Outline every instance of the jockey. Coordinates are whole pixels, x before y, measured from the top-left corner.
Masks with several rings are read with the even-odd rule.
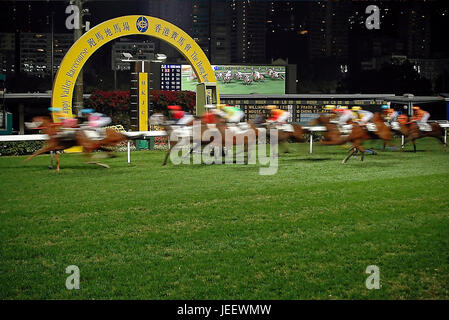
[[[53,118],[55,123],[59,123],[62,124],[67,117],[67,115],[68,114],[62,113],[60,108],[55,108],[51,107],[47,109],[53,113]]]
[[[69,117],[68,115],[61,112],[60,113],[60,108],[49,108],[50,111],[54,112],[56,120],[55,124],[56,123],[61,125],[60,130],[59,132],[58,130],[57,136],[61,139],[73,139],[74,137],[75,132],[78,127],[78,122],[76,118]]]
[[[358,106],[354,106],[351,110],[355,111],[358,116],[360,120],[358,120],[359,124],[363,126],[364,126],[372,119],[374,114],[372,112],[365,110]]]
[[[413,109],[413,114],[412,121],[416,121],[420,128],[420,130],[426,131],[430,131],[431,129],[428,123],[427,122],[430,117],[430,114],[426,111],[422,110],[419,106],[414,106]]]
[[[88,126],[88,121],[89,115],[93,113],[95,111],[92,109],[81,109],[79,113],[78,119],[82,124],[84,126]]]
[[[106,126],[112,122],[111,118],[103,114],[95,112],[91,112],[93,113],[89,113],[88,118],[88,127],[95,129],[99,129]]]
[[[387,105],[382,105],[382,112],[384,116],[384,119],[390,124],[394,123],[392,122],[397,122],[397,119],[399,115],[399,113],[392,108]]]
[[[170,118],[176,122],[175,124],[178,125],[184,126],[188,124],[194,120],[194,116],[182,110],[181,106],[175,105],[171,105],[173,106],[167,106],[170,111]]]
[[[232,123],[238,123],[244,118],[244,114],[243,111],[240,110],[240,108],[229,106],[226,105],[226,106],[221,109],[222,111],[226,113],[226,121]]]
[[[175,105],[171,105],[167,107],[169,111],[169,115],[170,119],[176,121],[174,122],[178,122],[184,115],[184,110],[183,112],[181,106]]]
[[[354,120],[354,115],[347,107],[343,106],[344,107],[340,106],[342,107],[333,109],[333,112],[339,115],[338,124],[341,126],[346,125],[348,121],[353,120]]]
[[[267,122],[282,124],[284,124],[286,123],[288,119],[290,114],[288,111],[276,108],[276,106],[272,105],[270,105],[266,108],[270,110],[270,116],[267,120]]]
[[[276,106],[267,106],[267,108],[272,111],[270,111],[270,117],[265,121],[269,124],[274,124],[277,129],[288,132],[293,132],[294,130],[292,125],[287,123],[290,114],[288,111],[276,108]]]
[[[205,105],[206,111],[201,116],[201,122],[204,124],[215,124],[216,122],[216,112],[214,112],[219,110],[217,109],[216,109],[214,105]]]
[[[337,116],[337,113],[335,112],[336,106],[334,105],[325,105],[323,114],[327,115],[328,116],[330,120],[334,120]]]

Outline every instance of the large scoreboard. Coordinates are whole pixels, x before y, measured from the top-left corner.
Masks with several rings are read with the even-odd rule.
[[[360,106],[364,109],[377,112],[380,110],[380,106],[386,103],[385,99],[376,97],[363,99],[353,99],[349,98],[341,99],[329,99],[325,97],[321,99],[316,98],[312,99],[297,97],[293,97],[296,95],[286,95],[278,97],[267,97],[263,98],[257,97],[252,97],[248,95],[238,97],[234,96],[220,95],[221,103],[237,106],[244,111],[247,120],[254,119],[257,114],[266,114],[266,105],[275,105],[280,109],[289,111],[292,117],[287,121],[305,124],[318,117],[320,113],[325,112],[325,105],[346,106],[350,108],[353,106]]]

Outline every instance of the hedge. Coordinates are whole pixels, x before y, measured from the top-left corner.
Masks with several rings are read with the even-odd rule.
[[[0,156],[12,155],[16,156],[21,155],[31,154],[43,147],[44,141],[22,141],[20,142],[0,142]]]

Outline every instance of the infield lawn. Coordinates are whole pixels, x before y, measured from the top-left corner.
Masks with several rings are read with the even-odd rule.
[[[165,153],[161,151],[132,152],[132,164],[126,164],[126,153],[119,153],[117,158],[104,160],[112,169],[84,164],[80,155],[62,155],[60,174],[48,169],[49,155],[44,155],[24,164],[23,157],[0,157],[0,299],[407,299],[449,299],[449,151],[445,152],[436,140],[425,139],[418,142],[418,152],[383,152],[365,157],[365,163],[353,158],[345,165],[340,164],[347,151],[340,147],[316,146],[312,155],[307,154],[308,144],[292,145],[292,153],[280,156],[278,174],[261,177],[258,165],[161,165]],[[369,290],[365,287],[366,267],[373,264],[380,268],[380,290]],[[80,290],[67,290],[65,268],[74,264],[80,268]]]

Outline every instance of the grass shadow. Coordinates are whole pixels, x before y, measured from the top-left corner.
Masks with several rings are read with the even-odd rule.
[[[303,162],[317,162],[324,161],[335,160],[331,158],[284,158],[286,159],[281,159],[282,162],[286,161]]]

